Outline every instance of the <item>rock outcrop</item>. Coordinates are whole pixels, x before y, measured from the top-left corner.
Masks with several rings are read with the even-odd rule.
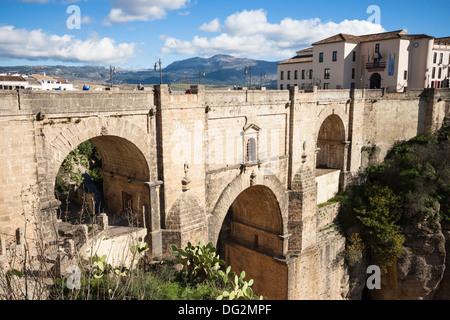
[[[373,299],[392,300],[430,300],[435,298],[435,295],[438,291],[442,282],[448,284],[449,279],[444,279],[444,274],[446,267],[446,240],[441,230],[441,225],[439,221],[439,214],[435,212],[434,214],[429,215],[427,220],[423,220],[403,227],[403,233],[405,237],[404,250],[404,254],[397,262],[387,273],[382,275],[381,284],[381,290],[370,290],[368,296]]]

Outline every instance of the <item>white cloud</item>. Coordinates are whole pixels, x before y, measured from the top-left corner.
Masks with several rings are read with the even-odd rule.
[[[0,60],[15,59],[40,60],[50,59],[65,62],[78,62],[91,64],[102,65],[113,63],[118,65],[126,63],[128,59],[136,55],[136,43],[122,43],[116,44],[114,40],[110,38],[101,38],[94,36],[86,40],[75,39],[72,35],[65,35],[61,36],[44,32],[40,29],[34,30],[16,29],[12,26],[4,26],[0,28]]]
[[[94,19],[92,17],[88,16],[83,16],[81,19],[81,23],[84,24],[90,24],[94,22]]]
[[[191,1],[189,0],[115,0],[113,3],[113,7],[108,16],[107,21],[115,23],[126,23],[134,21],[148,21],[162,19],[167,16],[167,11],[175,10],[183,8]]]
[[[263,9],[237,12],[227,17],[222,26],[217,18],[202,25],[198,30],[218,34],[211,37],[202,37],[196,36],[190,41],[183,41],[166,35],[162,53],[169,53],[208,56],[216,54],[229,54],[238,57],[251,57],[255,58],[270,57],[286,58],[294,55],[296,51],[309,46],[313,43],[339,33],[346,33],[358,35],[382,32],[386,31],[381,26],[362,20],[345,20],[338,23],[334,22],[323,22],[319,19],[305,19],[301,20],[286,18],[276,24],[268,22],[266,13]]]
[[[200,26],[199,30],[201,31],[208,32],[219,32],[221,28],[219,20],[217,18],[213,20]]]

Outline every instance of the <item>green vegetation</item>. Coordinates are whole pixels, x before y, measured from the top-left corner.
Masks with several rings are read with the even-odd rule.
[[[432,230],[436,230],[436,214],[440,214],[440,219],[450,220],[450,127],[447,123],[435,134],[428,132],[406,142],[397,145],[388,154],[384,163],[367,168],[367,182],[350,190],[344,194],[338,197],[342,204],[342,208],[338,218],[347,238],[347,257],[349,262],[355,263],[355,257],[359,257],[363,250],[367,249],[370,258],[384,270],[390,266],[402,255],[404,239],[402,231],[405,226],[419,224],[424,225]]]
[[[245,281],[245,271],[238,276],[229,267],[225,270],[219,267],[224,265],[224,261],[220,260],[212,243],[206,244],[198,239],[196,247],[190,243],[183,249],[172,245],[173,259],[157,263],[150,263],[145,255],[148,250],[147,244],[140,239],[139,243],[130,249],[134,257],[133,264],[127,267],[112,267],[107,261],[107,256],[93,256],[90,261],[81,261],[77,267],[79,271],[78,276],[69,272],[66,277],[56,279],[51,292],[51,299],[56,300],[223,300],[250,300],[263,299],[263,296],[255,296],[251,288],[254,280]],[[14,269],[10,276],[21,276],[20,272]]]
[[[79,185],[83,183],[84,179],[82,171],[85,169],[87,174],[90,176],[91,180],[100,192],[104,191],[102,187],[103,182],[103,178],[100,172],[102,165],[101,155],[91,141],[87,141],[82,143],[69,154],[64,161],[61,166],[56,179],[56,191],[60,194],[66,194],[69,190],[69,185],[72,183]]]

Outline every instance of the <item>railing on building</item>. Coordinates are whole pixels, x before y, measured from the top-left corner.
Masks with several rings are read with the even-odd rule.
[[[386,62],[384,61],[378,61],[374,62],[370,62],[366,63],[366,69],[385,69],[386,67]]]

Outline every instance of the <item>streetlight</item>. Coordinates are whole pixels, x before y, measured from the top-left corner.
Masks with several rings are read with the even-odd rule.
[[[263,78],[266,78],[266,73],[261,72],[261,85],[260,86],[262,90],[262,88]]]
[[[202,75],[204,78],[206,75],[205,71],[203,71],[199,70],[199,86],[201,83],[201,79]]]
[[[116,68],[110,65],[110,88],[114,87],[113,86],[113,74],[116,74]]]
[[[251,66],[245,69],[245,71],[246,76],[249,72],[250,78],[250,90],[252,86],[252,68]]]
[[[158,65],[159,63],[160,79],[160,84],[162,84],[162,74],[161,63],[161,59],[160,59],[155,63],[154,68],[154,70],[157,71],[158,69]]]

